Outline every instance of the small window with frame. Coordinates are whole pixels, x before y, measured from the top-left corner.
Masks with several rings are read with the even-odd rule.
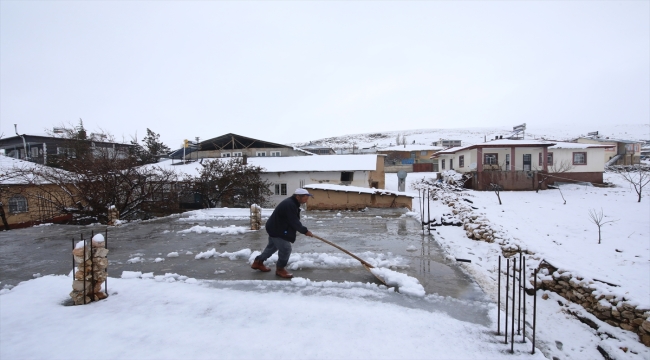
[[[26,197],[22,195],[13,195],[9,200],[9,212],[13,214],[28,212],[28,203]]]
[[[221,155],[222,158],[226,158],[231,157],[231,153],[227,152],[222,152]]]
[[[281,184],[275,184],[274,189],[275,187],[274,195],[287,195],[287,184],[285,183]]]
[[[271,151],[270,154],[271,157],[280,157],[281,155],[281,151]]]
[[[587,153],[585,152],[574,152],[573,155],[573,165],[587,165]]]
[[[459,168],[463,168],[464,166],[464,155],[460,155],[458,161],[459,159],[458,164],[459,162]]]
[[[261,157],[266,157],[266,151],[257,151],[256,154],[256,156]]]
[[[484,156],[484,164],[487,165],[494,165],[498,164],[498,154],[496,153],[485,153]]]
[[[441,159],[441,169],[444,170],[445,168],[445,159]]]
[[[232,152],[232,157],[242,157],[242,152]]]
[[[352,182],[353,180],[353,172],[341,172],[341,182]]]

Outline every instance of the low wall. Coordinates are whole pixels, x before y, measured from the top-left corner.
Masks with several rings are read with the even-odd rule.
[[[367,208],[405,208],[412,209],[412,198],[407,196],[397,195],[385,195],[328,190],[314,189],[309,189],[310,193],[315,196],[309,199],[307,206],[307,210],[361,210]]]
[[[412,164],[410,165],[385,165],[384,169],[385,173],[396,173],[400,171],[413,172],[413,166]]]

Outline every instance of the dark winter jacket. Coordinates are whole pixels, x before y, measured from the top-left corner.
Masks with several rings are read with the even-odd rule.
[[[307,233],[308,229],[300,223],[300,204],[294,196],[292,196],[282,201],[277,207],[276,207],[266,223],[265,227],[267,232],[270,236],[284,239],[293,243],[296,239],[296,231],[297,231],[303,234]]]

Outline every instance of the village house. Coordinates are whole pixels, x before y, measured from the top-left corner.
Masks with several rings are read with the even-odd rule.
[[[313,153],[291,146],[279,144],[230,133],[192,144],[189,148],[177,150],[172,153],[172,158],[182,158],[184,155],[186,159],[217,158],[240,157],[287,157],[313,155]]]
[[[604,138],[597,135],[595,136],[578,138],[575,142],[586,144],[596,144],[609,146],[605,149],[604,158],[607,165],[627,165],[640,164],[641,156],[641,149],[644,144],[644,141],[639,141],[616,139]]]
[[[330,147],[313,144],[310,142],[309,144],[305,146],[301,146],[300,149],[305,150],[311,153],[319,155],[335,155],[336,151]]]
[[[63,222],[71,220],[71,215],[61,213],[53,204],[52,198],[62,191],[58,185],[38,182],[26,173],[34,167],[44,167],[41,165],[1,155],[0,156],[0,229],[6,230],[27,227],[43,223],[52,223]],[[59,198],[66,198],[63,193]],[[18,176],[16,171],[20,172]]]
[[[605,161],[604,153],[608,145],[555,142],[539,140],[521,140],[498,139],[484,143],[447,149],[439,152],[434,155],[438,160],[441,171],[454,170],[467,176],[466,187],[478,190],[487,190],[491,184],[496,184],[505,190],[534,190],[538,188],[545,189],[548,182],[583,182],[602,183]],[[548,178],[547,182],[542,180]]]
[[[385,187],[384,161],[382,155],[340,155],[320,156],[259,157],[243,158],[247,165],[258,166],[262,168],[261,178],[269,182],[271,194],[267,206],[274,206],[284,199],[292,194],[295,189],[311,184],[327,184],[381,189]],[[203,159],[186,163],[174,165],[171,160],[165,160],[155,164],[151,164],[146,166],[157,166],[165,168],[172,168],[181,174],[198,176]]]
[[[409,145],[400,145],[387,147],[377,150],[378,154],[386,155],[385,160],[386,172],[397,172],[401,170],[409,172],[439,172],[437,159],[432,157],[435,153],[444,149],[443,147],[439,146],[413,144]]]
[[[125,151],[135,146],[131,144],[127,144],[111,142],[101,135],[91,134],[88,140],[72,140],[65,137],[63,131],[55,129],[54,134],[59,134],[62,136],[36,135],[30,135],[26,134],[8,137],[0,139],[0,155],[45,165],[47,165],[55,158],[59,155],[65,154],[74,157],[74,147],[71,147],[71,141],[87,141],[92,149],[110,154],[115,153],[119,157],[129,152]]]

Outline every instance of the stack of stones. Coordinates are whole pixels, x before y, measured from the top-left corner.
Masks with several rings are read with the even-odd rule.
[[[260,230],[261,228],[262,223],[261,214],[261,209],[260,205],[252,204],[250,210],[250,220],[251,230]]]
[[[107,255],[109,250],[105,246],[105,242],[104,238],[101,234],[97,234],[93,238],[90,243],[83,240],[77,243],[73,252],[75,263],[77,267],[74,274],[73,287],[73,291],[69,294],[73,300],[75,305],[85,304],[103,299],[107,297],[106,293],[101,291],[104,283],[108,276],[107,272],[108,262]]]
[[[611,294],[606,294],[598,290],[593,280],[589,280],[576,276],[567,271],[559,270],[547,263],[542,263],[540,273],[542,281],[538,283],[538,287],[555,292],[564,298],[580,305],[599,319],[613,326],[636,333],[639,337],[640,342],[650,347],[650,309],[642,307],[625,298]]]

